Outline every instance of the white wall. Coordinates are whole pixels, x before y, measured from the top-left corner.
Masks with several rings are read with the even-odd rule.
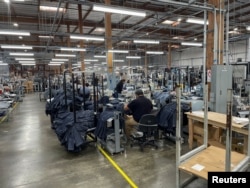
[[[200,66],[204,64],[203,61],[203,48],[197,47],[192,47],[187,49],[180,52],[176,51],[172,51],[172,67],[176,67],[195,66]],[[230,42],[229,45],[229,64],[238,62],[237,61],[237,59],[241,58],[243,62],[250,61],[250,47],[248,44],[248,38],[247,40],[243,40],[235,42]],[[162,66],[166,67],[167,63],[167,56],[165,55],[163,56],[155,56],[151,58],[150,57],[149,64],[152,65]],[[227,60],[226,55],[226,51],[224,51],[223,63],[224,62],[225,64]]]

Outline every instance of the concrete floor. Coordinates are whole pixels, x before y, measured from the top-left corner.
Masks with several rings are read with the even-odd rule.
[[[40,102],[38,92],[31,94],[27,94],[12,112],[8,121],[0,123],[0,188],[7,188],[73,188],[84,187],[88,188],[92,187],[111,188],[125,188],[132,187],[105,156],[99,151],[94,142],[79,153],[69,153],[61,145],[54,131],[50,126],[50,117],[45,115],[45,102]],[[176,188],[175,144],[162,138],[159,142],[159,146],[158,150],[148,147],[142,153],[136,145],[132,148],[128,145],[123,153],[119,153],[109,156],[119,168],[120,167],[134,185],[141,188]],[[190,188],[202,188],[207,187],[207,181],[199,179],[186,186]],[[181,174],[182,180],[189,177],[186,173]],[[183,144],[183,151],[187,148],[186,144]]]

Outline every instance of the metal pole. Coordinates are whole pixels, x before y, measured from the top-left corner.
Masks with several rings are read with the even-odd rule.
[[[226,128],[226,157],[225,170],[228,172],[232,171],[231,170],[231,149],[232,133],[232,89],[228,89],[227,92],[227,111]]]
[[[176,93],[177,99],[176,97],[177,105],[177,110],[176,114],[177,112],[176,125],[176,187],[179,188],[180,186],[180,174],[179,167],[180,163],[181,147],[181,131],[180,118],[181,114],[180,103],[180,88],[178,85],[176,88]]]
[[[66,70],[64,73],[64,81],[63,79],[64,83],[63,82],[64,90],[64,94],[65,96],[64,95],[65,99],[65,106],[67,106],[67,93],[66,88],[67,90],[66,85]]]
[[[75,86],[74,75],[72,72],[72,81],[73,95],[73,103],[72,101],[73,109],[74,119],[74,123],[76,123],[76,115],[75,102]]]
[[[82,81],[83,95],[83,106],[84,110],[86,110],[86,106],[85,101],[86,103],[85,94],[85,86],[86,88],[85,84],[84,73],[82,73]]]

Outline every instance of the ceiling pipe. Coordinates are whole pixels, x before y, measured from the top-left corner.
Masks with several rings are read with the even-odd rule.
[[[216,8],[211,5],[207,6],[192,4],[190,3],[178,2],[171,0],[156,0],[162,2],[169,4],[181,6],[186,6],[191,8],[200,10],[201,9],[209,11],[213,11],[215,10],[217,11],[221,9]],[[194,2],[194,0],[190,0],[190,2]],[[224,9],[220,11],[225,11],[223,12],[227,11]]]

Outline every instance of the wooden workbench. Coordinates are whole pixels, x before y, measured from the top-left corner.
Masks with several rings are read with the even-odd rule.
[[[188,120],[189,132],[189,138],[188,140],[189,144],[189,148],[192,149],[193,148],[194,134],[194,126],[196,122],[204,123],[204,112],[202,111],[195,111],[191,113],[190,112],[186,112]],[[208,125],[208,135],[210,130],[211,132],[211,127],[213,127],[221,129],[226,129],[226,114],[225,114],[214,112],[209,111],[207,115]],[[246,128],[242,128],[245,126],[240,124],[234,123],[232,120],[232,131],[242,134],[244,138],[244,153],[248,152],[247,151],[248,141],[248,131]],[[218,136],[222,136],[218,132],[217,138],[213,139],[219,144],[219,140]]]
[[[215,172],[213,171],[220,172],[224,172],[225,170],[225,158],[226,154],[225,153],[225,149],[213,146],[209,146],[209,147],[198,153],[193,156],[179,165],[179,170],[192,174],[196,176],[207,180],[208,178],[208,172]],[[231,155],[231,170],[233,170],[246,156],[246,155],[238,153],[239,152],[232,152]]]

